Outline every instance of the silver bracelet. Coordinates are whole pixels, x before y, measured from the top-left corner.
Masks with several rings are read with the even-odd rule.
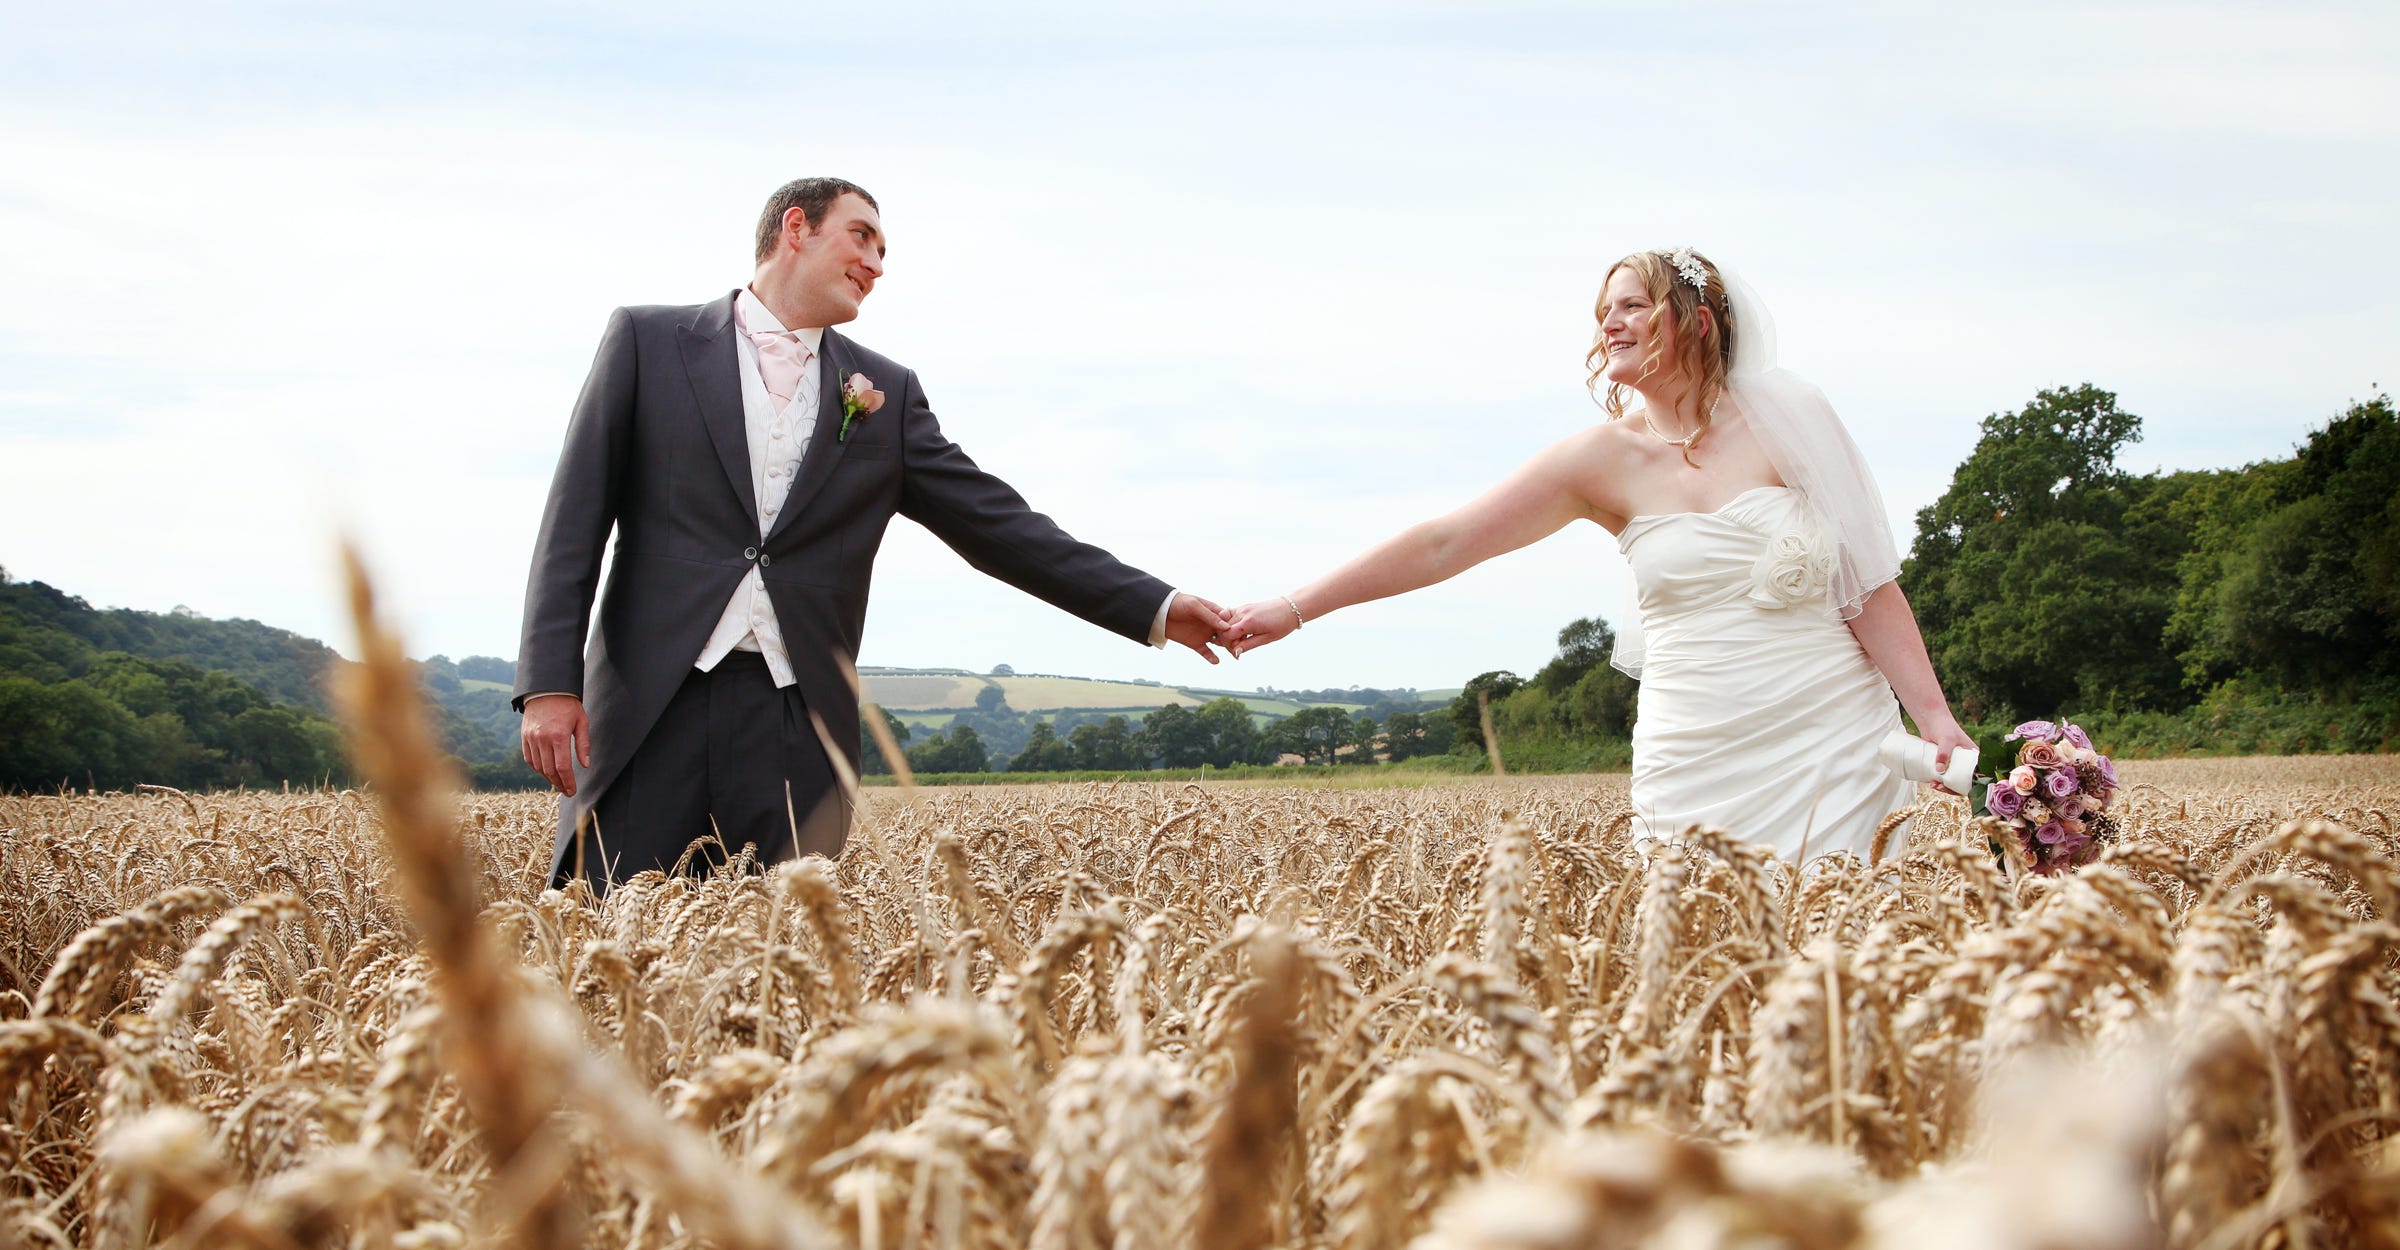
[[[1295,620],[1294,630],[1298,630],[1304,626],[1305,621],[1293,598],[1287,594],[1280,596],[1292,613]]]

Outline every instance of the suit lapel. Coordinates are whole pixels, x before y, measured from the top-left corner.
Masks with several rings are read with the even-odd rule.
[[[732,314],[734,295],[730,295],[701,307],[695,323],[679,328],[679,343],[701,419],[729,481],[743,505],[744,515],[755,517],[759,509],[753,484]]]
[[[847,445],[839,436],[842,422],[841,379],[849,373],[850,355],[845,340],[828,328],[821,338],[819,396],[817,418],[810,440],[767,537],[771,539],[791,522],[795,516],[815,494],[836,465]]]

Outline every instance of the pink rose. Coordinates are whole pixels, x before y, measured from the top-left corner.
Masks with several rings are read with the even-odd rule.
[[[2020,763],[2039,769],[2048,769],[2057,767],[2061,762],[2061,758],[2056,748],[2050,742],[2032,741],[2027,743],[2020,753]]]
[[[2026,802],[2025,795],[2010,785],[2003,782],[1993,782],[1986,791],[1986,808],[1995,816],[2005,819],[2013,818],[2020,814]]]
[[[850,400],[859,414],[872,414],[879,410],[885,398],[882,392],[874,388],[872,381],[864,373],[853,373],[845,382],[843,392],[846,399]]]
[[[2008,779],[2011,786],[2021,794],[2030,795],[2037,789],[2038,778],[2034,768],[2026,764],[2021,764],[2010,772]]]

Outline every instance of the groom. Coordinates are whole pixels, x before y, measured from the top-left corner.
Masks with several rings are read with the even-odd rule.
[[[860,646],[874,555],[895,513],[922,523],[977,568],[1108,630],[1158,647],[1171,638],[1216,663],[1208,642],[1225,623],[1221,610],[1070,536],[945,438],[914,372],[830,329],[851,322],[884,270],[885,240],[875,199],[848,181],[809,177],[776,190],[760,218],[749,286],[699,306],[618,308],[612,315],[567,430],[533,555],[515,685],[525,760],[564,795],[551,875],[556,886],[580,875],[598,891],[647,868],[671,869],[693,841],[717,834],[728,853],[750,844],[762,863],[841,850],[850,814],[811,714],[856,771],[859,703],[842,670]],[[613,570],[591,621],[602,553],[615,530]]]

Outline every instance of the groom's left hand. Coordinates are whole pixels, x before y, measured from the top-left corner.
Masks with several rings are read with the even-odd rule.
[[[1209,601],[1187,593],[1178,593],[1170,607],[1165,632],[1168,639],[1192,649],[1212,665],[1218,663],[1218,657],[1208,644],[1227,626],[1228,621],[1222,608]]]

